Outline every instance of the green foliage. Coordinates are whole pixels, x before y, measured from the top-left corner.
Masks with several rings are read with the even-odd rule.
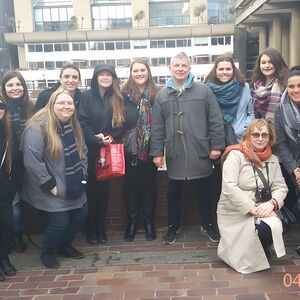
[[[193,15],[198,19],[198,24],[201,18],[201,23],[203,23],[203,13],[206,9],[206,5],[205,4],[201,4],[198,6],[194,7]]]
[[[142,10],[139,11],[139,13],[138,11],[134,17],[134,21],[137,21],[138,26],[142,25],[141,24],[142,19],[145,17],[145,12]]]

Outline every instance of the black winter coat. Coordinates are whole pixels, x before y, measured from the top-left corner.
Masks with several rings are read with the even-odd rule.
[[[60,86],[60,82],[57,82],[55,86],[51,88],[45,90],[40,93],[38,97],[35,105],[34,112],[36,112],[45,107],[49,101],[49,100],[51,96]],[[78,107],[78,105],[82,98],[82,94],[80,90],[77,88],[75,91],[74,99],[76,107]]]

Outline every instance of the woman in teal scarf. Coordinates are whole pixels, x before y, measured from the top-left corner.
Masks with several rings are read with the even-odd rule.
[[[249,85],[245,81],[239,69],[235,65],[232,57],[222,56],[216,60],[212,69],[206,77],[205,82],[210,87],[216,98],[221,110],[223,118],[225,131],[226,146],[239,143],[244,132],[248,125],[254,118],[254,107]],[[213,177],[214,183],[214,188],[213,192],[216,203],[219,198],[221,190],[222,173],[220,164],[216,164]]]

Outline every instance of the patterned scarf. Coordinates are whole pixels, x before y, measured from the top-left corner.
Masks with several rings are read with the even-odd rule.
[[[254,109],[256,117],[262,117],[266,119],[274,120],[274,112],[277,106],[280,102],[281,94],[280,85],[279,87],[278,79],[274,78],[267,86],[264,86],[263,82],[258,80],[254,84],[252,91],[252,96],[254,100]]]
[[[244,85],[243,87],[238,80],[233,79],[229,82],[223,85],[212,83],[214,82],[208,82],[207,84],[215,95],[218,102],[223,115],[223,119],[226,124],[231,124],[235,118],[238,108]]]
[[[259,167],[263,167],[263,162],[270,158],[272,154],[272,151],[269,143],[266,147],[262,152],[258,152],[254,150],[249,141],[247,139],[241,144],[239,144],[228,146],[225,150],[221,158],[222,162],[224,162],[224,161],[231,150],[238,150],[242,152],[248,160],[249,159],[255,166]]]
[[[286,90],[282,96],[283,101],[280,104],[280,110],[283,117],[284,124],[285,130],[290,139],[292,139],[295,143],[299,145],[300,143],[300,115],[299,108],[291,99],[288,95]]]
[[[136,126],[137,133],[137,153],[138,159],[145,161],[148,155],[150,146],[151,126],[151,118],[152,108],[151,104],[149,100],[149,93],[147,89],[145,89],[139,100],[133,98],[133,91],[130,89],[123,90],[127,95],[131,101],[138,105],[139,110],[139,114]]]
[[[69,122],[65,123],[60,123],[59,130],[58,128],[58,133],[61,139],[64,148],[65,164],[66,186],[66,199],[74,199],[74,200],[78,199],[85,190],[85,186],[81,181],[85,180],[82,167],[81,162],[78,151],[73,129],[70,123]]]

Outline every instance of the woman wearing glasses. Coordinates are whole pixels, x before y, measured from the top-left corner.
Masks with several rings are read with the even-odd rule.
[[[87,163],[87,151],[81,129],[76,117],[74,100],[69,92],[60,88],[51,95],[48,104],[30,119],[22,135],[21,146],[24,156],[25,175],[22,193],[23,199],[35,208],[46,212],[48,219],[48,223],[43,240],[43,250],[41,254],[41,261],[48,268],[56,268],[60,266],[55,255],[59,254],[65,257],[80,259],[85,255],[70,245],[85,221],[87,213],[86,197]]]
[[[243,136],[240,144],[227,147],[222,157],[223,161],[222,189],[217,211],[218,223],[221,237],[218,249],[218,254],[221,259],[237,271],[245,274],[270,268],[269,262],[271,258],[270,245],[273,243],[277,258],[286,254],[282,236],[282,224],[275,212],[280,209],[287,193],[287,189],[277,157],[272,154],[271,148],[275,141],[275,136],[272,125],[264,119],[256,119],[249,124]]]
[[[300,212],[300,199],[299,195],[300,181],[300,121],[300,114],[299,110],[300,106],[300,64],[290,69],[287,82],[287,92],[283,94],[281,103],[275,112],[275,128],[277,136],[277,146],[278,154],[284,166],[292,178],[295,188],[298,202],[296,205]],[[300,256],[300,246],[298,246],[297,251]]]
[[[16,269],[11,263],[8,256],[12,244],[13,224],[13,213],[12,202],[15,192],[13,182],[11,175],[12,157],[12,147],[10,121],[8,114],[7,106],[2,96],[0,96],[0,266],[4,274],[8,276],[12,276],[16,274]],[[0,271],[0,282],[6,278],[4,276]]]

